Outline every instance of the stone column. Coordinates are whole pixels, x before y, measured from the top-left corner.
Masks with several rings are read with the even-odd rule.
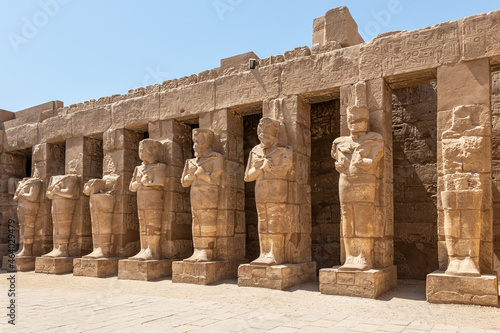
[[[151,139],[161,143],[161,150],[157,156],[158,162],[166,166],[166,173],[164,182],[163,207],[163,213],[161,219],[160,244],[160,254],[158,260],[130,260],[134,257],[124,260],[120,260],[119,265],[118,277],[122,279],[145,280],[153,280],[172,275],[172,262],[176,259],[187,258],[192,252],[191,227],[191,216],[189,208],[189,192],[181,186],[180,179],[182,174],[184,159],[191,157],[191,151],[190,126],[173,120],[153,122],[149,124],[149,135]]]
[[[240,266],[238,272],[238,285],[279,289],[286,289],[301,283],[316,280],[316,263],[311,261],[311,205],[310,182],[310,159],[311,155],[310,136],[310,105],[304,102],[299,96],[294,95],[283,98],[265,101],[263,107],[263,121],[259,125],[262,134],[271,129],[265,129],[275,122],[276,130],[272,131],[277,137],[273,145],[277,147],[275,151],[280,151],[281,158],[276,157],[274,153],[263,147],[256,146],[252,152],[258,158],[262,158],[272,165],[270,170],[261,172],[256,184],[256,194],[257,208],[259,215],[259,231],[261,251],[260,257],[251,263]],[[273,165],[277,168],[284,155],[291,159],[290,169],[286,172],[279,172],[272,169]],[[251,165],[251,158],[246,169],[259,168],[260,162]],[[268,191],[259,195],[258,186],[263,190],[268,186]],[[262,182],[269,182],[265,186]],[[266,198],[257,198],[262,195]],[[282,186],[285,181],[287,186]],[[250,181],[256,177],[250,177]]]
[[[438,86],[438,238],[439,270],[427,275],[427,301],[435,303],[454,303],[498,306],[498,280],[493,271],[492,161],[491,120],[491,77],[489,59],[484,59],[439,67],[437,72]]]
[[[103,134],[103,149],[104,153],[103,166],[103,179],[90,180],[86,185],[90,192],[93,242],[94,250],[93,254],[82,258],[74,259],[74,275],[83,276],[101,277],[118,275],[118,258],[132,256],[139,251],[139,225],[137,213],[137,194],[128,190],[135,166],[139,164],[138,151],[139,141],[143,138],[143,134],[126,129],[110,129]]]
[[[61,232],[60,239],[56,239],[56,235],[53,235],[54,246],[59,246],[61,241],[66,242],[66,233],[69,233],[69,241],[67,245],[67,253],[64,245],[62,252],[58,252],[56,248],[51,252],[37,259],[35,265],[35,272],[40,273],[56,274],[69,273],[73,271],[73,257],[79,257],[92,251],[92,243],[91,220],[89,206],[89,199],[82,194],[83,185],[92,178],[101,178],[103,157],[101,140],[85,137],[78,137],[66,139],[65,175],[52,176],[48,185],[47,196],[52,192],[56,193],[54,198],[59,200],[57,192],[51,186],[59,187],[71,194],[60,196],[74,202],[55,202],[52,198],[52,216],[55,227]],[[65,224],[64,228],[60,228],[57,221]],[[66,230],[68,223],[72,225]],[[73,176],[77,180],[72,180]]]
[[[243,121],[242,117],[226,109],[200,114],[200,133],[206,134],[196,134],[208,137],[213,136],[208,148],[213,152],[214,160],[221,159],[222,170],[216,172],[221,175],[217,180],[216,191],[214,187],[214,196],[210,198],[217,208],[204,220],[199,221],[200,225],[201,237],[205,234],[212,234],[214,240],[213,244],[200,244],[200,246],[208,245],[211,258],[207,259],[195,258],[174,263],[172,281],[179,282],[201,284],[209,284],[220,280],[236,278],[238,266],[245,261],[245,234],[243,164]],[[210,222],[213,217],[215,230],[204,232],[208,226],[204,225]],[[199,180],[197,184],[191,187],[191,191],[202,191],[198,184],[202,186],[203,180]]]
[[[376,79],[366,82],[361,82],[354,85],[341,87],[341,137],[335,140],[332,149],[332,155],[336,160],[337,170],[341,173],[340,194],[342,212],[341,253],[341,261],[344,265],[320,270],[320,291],[325,294],[347,295],[374,298],[397,286],[397,270],[393,263],[393,205],[392,168],[393,164],[392,151],[392,92],[383,79]],[[355,118],[361,113],[365,114],[359,121],[368,121],[364,136],[358,138],[354,134],[356,129],[348,127],[348,122],[358,121],[347,117]],[[373,170],[369,171],[367,166],[358,167],[356,159],[358,155],[363,158],[363,163],[368,163]],[[348,161],[341,161],[347,157]]]

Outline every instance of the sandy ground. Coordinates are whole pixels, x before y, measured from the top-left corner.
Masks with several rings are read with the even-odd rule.
[[[158,296],[168,298],[223,302],[237,307],[243,305],[257,305],[267,309],[287,310],[291,313],[309,311],[316,313],[334,313],[392,320],[413,321],[418,320],[424,323],[483,328],[491,330],[500,330],[500,308],[459,305],[431,304],[425,301],[425,281],[416,281],[400,280],[398,288],[384,295],[378,300],[320,294],[317,282],[304,284],[286,291],[282,291],[254,288],[239,288],[235,280],[228,280],[209,286],[202,286],[186,284],[173,284],[169,278],[152,282],[119,280],[115,277],[101,278],[74,277],[70,274],[62,275],[49,275],[28,273],[17,273],[17,288],[19,293],[26,289],[35,290],[49,290],[55,293],[68,292],[94,294],[100,297],[111,298],[115,295],[131,295]],[[0,289],[4,295],[8,288],[7,273],[0,273]]]

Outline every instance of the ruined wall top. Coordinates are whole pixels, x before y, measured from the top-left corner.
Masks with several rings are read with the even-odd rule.
[[[38,143],[59,143],[70,137],[100,135],[107,130],[121,128],[142,129],[152,122],[166,119],[191,120],[206,112],[229,108],[240,109],[261,104],[263,101],[297,94],[309,101],[315,101],[323,96],[336,96],[341,86],[382,77],[394,88],[436,80],[436,70],[439,66],[478,59],[488,58],[492,69],[500,69],[500,44],[495,41],[500,32],[500,11],[477,15],[409,32],[401,31],[380,35],[365,44],[357,30],[357,26],[346,7],[329,10],[324,16],[313,21],[313,47],[298,47],[283,54],[260,59],[252,52],[221,60],[221,66],[192,75],[141,88],[130,90],[127,94],[108,96],[65,107],[59,101],[51,102],[13,114],[7,111],[0,111],[0,130],[4,131],[3,142],[4,151],[15,151],[31,147]],[[251,57],[260,61],[257,69],[248,70],[248,61]]]

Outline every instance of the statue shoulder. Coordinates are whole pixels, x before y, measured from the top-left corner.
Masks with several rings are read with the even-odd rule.
[[[383,141],[383,136],[381,134],[374,132],[368,132],[365,136],[366,140],[370,140]]]

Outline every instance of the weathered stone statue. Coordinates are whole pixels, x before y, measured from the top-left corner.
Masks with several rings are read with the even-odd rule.
[[[47,197],[52,200],[52,208],[51,208],[53,223],[53,241],[54,247],[51,252],[41,257],[69,257],[68,248],[71,235],[72,224],[76,205],[80,196],[81,190],[80,184],[81,178],[77,173],[77,168],[78,160],[73,160],[68,163],[69,174],[63,175],[52,176],[47,190]]]
[[[40,202],[39,198],[43,187],[43,180],[39,178],[40,176],[39,167],[39,163],[42,159],[40,147],[38,145],[34,147],[33,155],[33,171],[32,178],[28,177],[19,182],[13,198],[14,201],[18,202],[17,210],[20,229],[21,246],[19,250],[16,254],[19,257],[30,257],[34,255],[32,251],[35,235],[35,226],[38,213],[40,206]]]
[[[278,138],[280,122],[271,118],[265,117],[260,120],[258,127],[258,136],[261,143],[253,148],[250,154],[245,172],[245,182],[256,181],[255,196],[257,206],[260,249],[260,256],[251,264],[274,265],[285,263],[285,252],[284,235],[287,231],[288,225],[287,215],[291,212],[287,211],[288,197],[288,182],[287,175],[292,166],[292,150],[287,148],[278,146]]]
[[[479,174],[483,168],[483,152],[485,148],[484,127],[480,125],[474,126],[472,120],[472,114],[473,108],[463,107],[454,108],[451,128],[442,133],[443,161],[443,168],[445,183],[445,190],[441,192],[444,214],[444,224],[446,245],[448,254],[448,266],[445,274],[469,276],[480,276],[479,261],[482,220],[482,208],[483,192]]]
[[[376,210],[375,205],[376,195],[378,186],[377,169],[384,154],[384,140],[380,134],[368,131],[369,121],[369,111],[367,107],[352,106],[347,108],[347,124],[351,136],[338,137],[333,143],[332,150],[332,157],[336,160],[335,165],[336,169],[340,174],[339,187],[342,221],[342,231],[346,260],[339,270],[356,270],[363,271],[373,268],[373,261],[374,237],[381,237],[376,233],[382,226],[377,226],[374,218]]]
[[[216,152],[213,152],[211,148],[214,134],[211,130],[205,129],[194,129],[193,136],[195,158],[187,160],[185,166],[182,176],[182,186],[187,187],[191,186],[191,193],[190,191],[192,214],[192,225],[194,252],[192,256],[184,261],[190,261],[201,262],[212,261],[216,259],[215,247],[216,239],[218,211],[219,195],[224,162],[222,155]]]
[[[139,149],[139,156],[143,163],[135,168],[134,174],[131,182],[129,188],[132,192],[137,192],[137,202],[140,227],[140,237],[141,249],[139,253],[128,259],[137,260],[156,260],[160,258],[160,240],[162,225],[162,217],[164,209],[164,185],[167,172],[167,165],[158,162],[158,157],[162,148],[162,144],[158,141],[150,139],[145,139],[140,142]]]
[[[103,179],[92,179],[84,185],[84,194],[90,196],[90,206],[92,226],[93,252],[82,258],[109,258],[111,254],[112,230],[112,226],[115,202],[115,194],[122,176],[115,174],[104,175]]]

